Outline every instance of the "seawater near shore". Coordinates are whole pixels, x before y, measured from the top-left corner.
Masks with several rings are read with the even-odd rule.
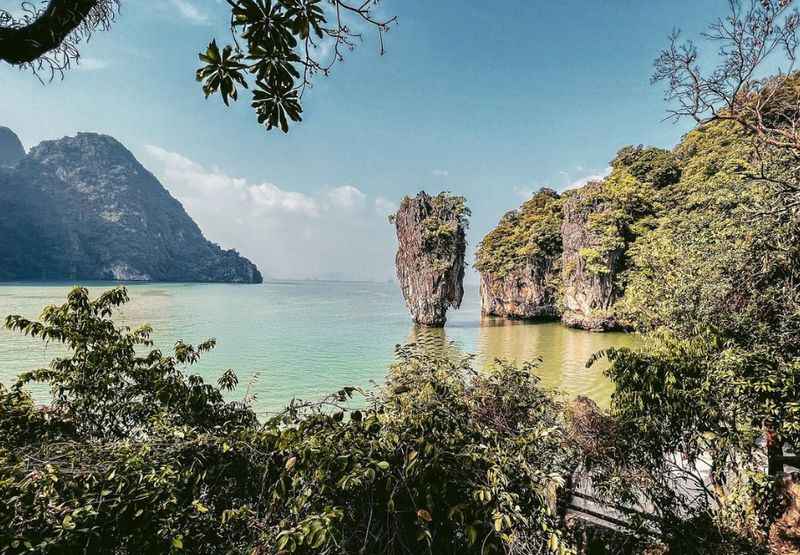
[[[603,363],[587,369],[584,363],[594,352],[614,346],[636,346],[637,337],[621,333],[600,334],[566,328],[558,323],[533,323],[481,317],[478,286],[467,286],[461,310],[450,311],[445,329],[418,328],[410,322],[399,288],[393,283],[282,281],[260,285],[196,284],[129,284],[131,302],[120,310],[118,322],[133,326],[145,323],[152,324],[157,347],[168,353],[178,338],[194,344],[211,337],[217,338],[218,346],[190,370],[213,382],[225,369],[234,368],[240,379],[240,389],[233,395],[243,395],[249,383],[258,411],[276,411],[292,398],[316,399],[347,386],[369,387],[373,383],[383,383],[397,344],[423,341],[431,348],[449,348],[474,355],[477,368],[485,368],[498,357],[517,362],[542,359],[537,372],[544,386],[559,390],[570,396],[585,395],[594,399],[602,406],[607,404],[613,387],[603,375]],[[8,386],[19,372],[47,365],[52,358],[63,353],[62,347],[11,333],[4,329],[0,331],[0,382]],[[0,317],[14,313],[36,318],[45,305],[62,303],[73,284],[61,283],[0,284]],[[119,283],[84,283],[94,296]],[[34,386],[36,400],[45,401],[49,396],[45,386]]]

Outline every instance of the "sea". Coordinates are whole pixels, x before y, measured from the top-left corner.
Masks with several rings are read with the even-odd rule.
[[[156,346],[166,352],[179,340],[195,344],[214,337],[218,346],[188,370],[212,381],[229,368],[238,374],[240,385],[233,395],[254,397],[254,407],[262,414],[278,412],[292,399],[317,400],[346,386],[372,388],[383,384],[399,344],[416,343],[423,348],[446,349],[455,356],[474,354],[473,365],[478,371],[487,371],[498,358],[515,362],[534,361],[543,386],[567,397],[586,395],[605,407],[614,388],[605,375],[605,360],[587,368],[586,363],[593,353],[612,347],[635,347],[640,340],[634,335],[622,333],[598,333],[569,329],[556,322],[534,323],[482,317],[478,286],[466,286],[462,308],[450,311],[445,329],[426,329],[413,325],[397,283],[302,281],[271,281],[262,285],[126,283],[131,300],[114,317],[121,324],[132,326],[147,323],[153,327]],[[20,372],[46,366],[53,357],[64,355],[64,347],[1,329],[0,334],[0,382],[9,386]],[[13,283],[0,285],[0,317],[16,314],[35,319],[46,305],[63,303],[74,283]],[[30,388],[36,400],[45,404],[49,397],[47,386],[37,383]],[[95,296],[120,283],[81,283]]]

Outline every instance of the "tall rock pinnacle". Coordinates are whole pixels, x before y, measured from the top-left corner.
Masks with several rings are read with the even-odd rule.
[[[390,219],[395,225],[399,244],[396,260],[397,274],[407,306],[415,322],[423,325],[439,327],[445,325],[447,308],[459,308],[464,294],[463,285],[466,242],[465,230],[468,226],[469,209],[465,207],[465,198],[444,193],[432,197],[423,191],[413,198],[404,198],[397,213]]]

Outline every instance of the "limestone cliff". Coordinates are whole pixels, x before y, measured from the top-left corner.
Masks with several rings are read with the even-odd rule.
[[[661,192],[680,179],[681,169],[674,153],[663,149],[630,146],[621,149],[613,161],[610,175],[605,179],[559,195],[551,190],[544,188],[519,208],[504,215],[497,227],[482,240],[476,256],[476,267],[481,273],[482,313],[501,317],[533,319],[559,316],[566,325],[597,331],[614,329],[626,325],[619,317],[617,304],[625,290],[625,271],[630,269],[630,246],[653,226],[659,209]]]
[[[560,234],[561,214],[559,195],[550,189],[542,189],[520,208],[504,215],[497,227],[482,240],[476,255],[476,267],[481,273],[481,299],[482,313],[486,315],[522,319],[558,318],[557,297],[560,277],[561,257],[561,238]]]
[[[0,168],[0,242],[0,280],[98,280],[189,281],[260,283],[263,279],[256,266],[233,250],[225,250],[207,240],[179,202],[144,168],[126,148],[112,137],[89,133],[80,133],[75,137],[43,142],[13,166]]]
[[[445,325],[447,308],[459,308],[463,297],[463,281],[465,268],[466,230],[468,223],[469,211],[465,205],[464,198],[443,193],[432,197],[423,191],[413,198],[404,198],[397,213],[389,219],[395,224],[399,244],[396,259],[397,274],[406,303],[414,321],[419,324],[439,327]]]
[[[0,166],[12,166],[25,157],[25,151],[21,142],[15,133],[6,127],[0,126]]]
[[[558,317],[558,312],[555,293],[549,281],[553,278],[552,268],[545,267],[535,264],[531,264],[502,276],[495,275],[488,273],[481,274],[480,283],[481,308],[484,315],[503,317],[513,319],[549,319]]]
[[[624,246],[623,241],[608,241],[608,237],[592,228],[591,221],[605,215],[611,209],[608,203],[599,193],[603,183],[591,183],[567,199],[563,206],[562,243],[563,247],[562,270],[563,289],[562,296],[562,321],[569,326],[598,331],[613,329],[619,326],[612,307],[620,294],[615,280],[622,269]]]

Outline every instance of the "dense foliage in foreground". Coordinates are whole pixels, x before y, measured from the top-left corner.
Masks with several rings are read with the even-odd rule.
[[[490,373],[474,373],[469,360],[449,350],[423,351],[414,346],[401,347],[384,388],[368,394],[348,387],[319,402],[294,402],[279,414],[261,422],[247,401],[227,401],[224,396],[238,385],[235,373],[226,370],[215,386],[183,371],[214,345],[213,339],[194,347],[178,341],[171,355],[154,350],[149,328],[130,329],[114,325],[112,312],[128,299],[125,289],[114,289],[91,301],[86,289],[74,289],[64,305],[45,308],[40,322],[14,316],[7,319],[7,327],[68,346],[69,356],[53,360],[49,368],[23,373],[11,388],[0,387],[0,553],[572,553],[589,545],[608,553],[639,553],[656,546],[660,553],[759,553],[776,510],[772,489],[763,472],[763,452],[756,445],[764,404],[744,395],[759,391],[732,375],[736,358],[716,359],[715,342],[669,339],[644,351],[613,350],[605,353],[613,362],[610,374],[618,386],[611,414],[566,408],[539,387],[532,364],[517,367],[498,361]],[[626,508],[630,527],[625,534],[594,537],[564,518],[575,478],[592,480],[594,492],[611,505]],[[36,407],[25,386],[35,382],[49,384],[52,396],[49,405]],[[708,459],[712,482],[706,482],[701,469]],[[642,518],[634,511],[650,505],[650,517]],[[365,396],[356,408],[349,401],[355,394]]]
[[[565,427],[559,405],[539,388],[530,368],[499,364],[493,373],[475,375],[468,361],[422,354],[412,347],[400,349],[386,387],[367,396],[364,408],[348,410],[346,401],[357,391],[348,388],[320,403],[296,403],[262,424],[247,403],[225,401],[222,393],[236,386],[235,374],[225,371],[216,387],[181,371],[214,345],[210,341],[194,347],[179,342],[169,356],[153,348],[149,328],[121,329],[113,324],[112,311],[128,299],[125,289],[114,289],[91,301],[86,289],[75,289],[63,306],[44,309],[41,322],[10,316],[7,326],[42,339],[66,343],[71,355],[54,360],[49,368],[22,374],[15,386],[0,389],[0,552],[217,553],[411,553],[502,552],[531,553],[566,550],[555,503],[575,458],[565,446]],[[48,408],[36,407],[24,387],[32,382],[49,383],[53,399]]]

